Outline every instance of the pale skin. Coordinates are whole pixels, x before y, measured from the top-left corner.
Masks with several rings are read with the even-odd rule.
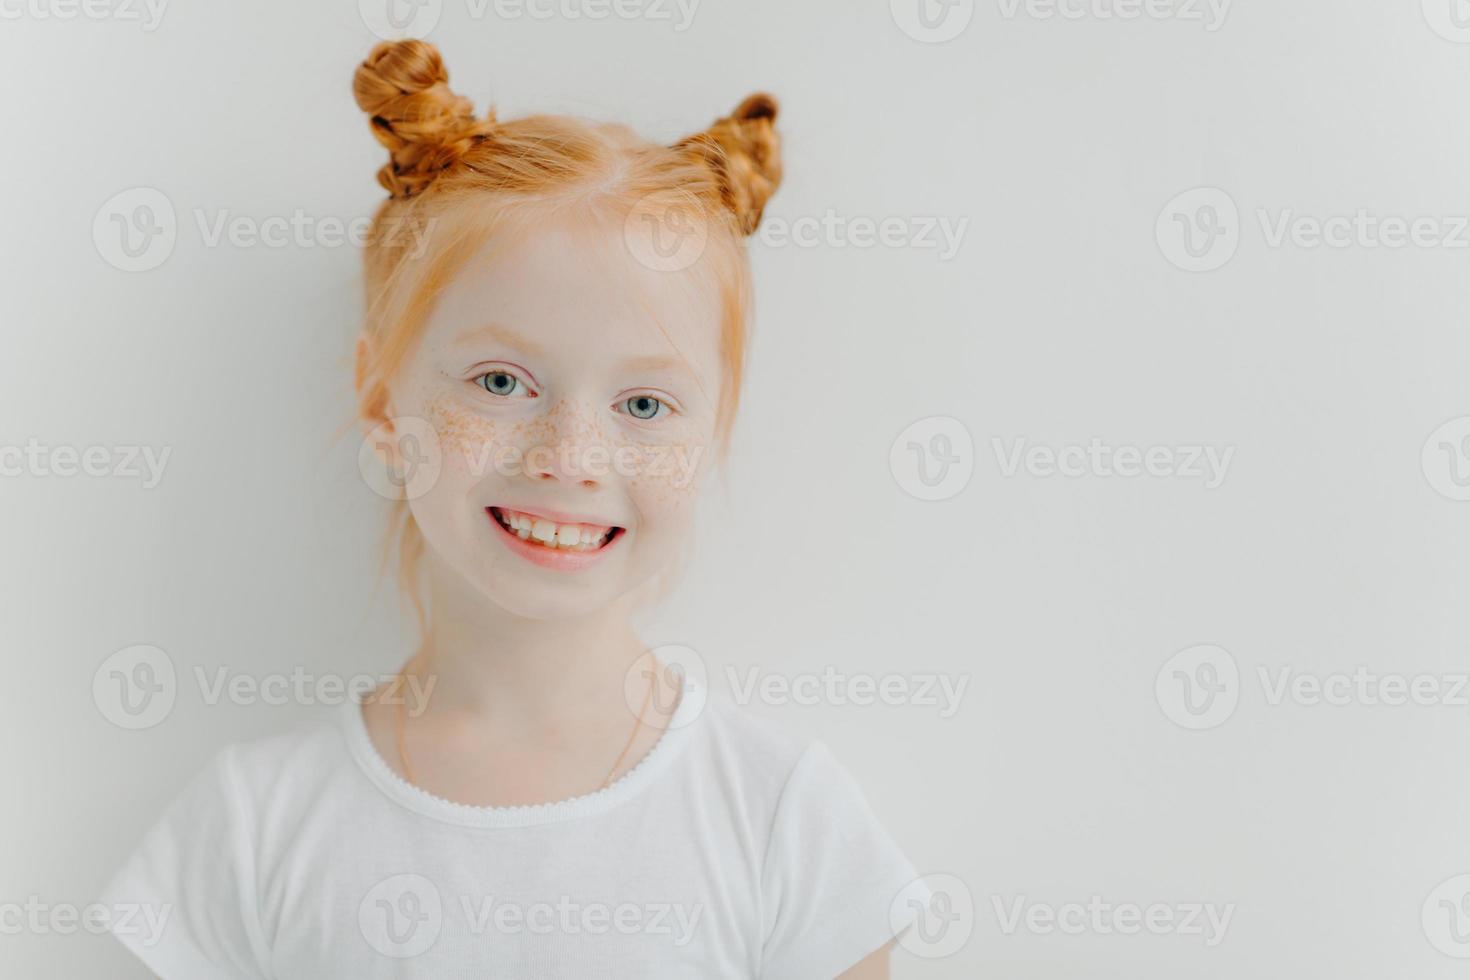
[[[639,599],[678,556],[692,525],[699,485],[711,465],[721,380],[719,292],[698,266],[677,274],[645,268],[629,251],[622,226],[585,221],[544,227],[513,240],[493,237],[445,286],[408,357],[389,385],[390,399],[382,416],[362,419],[365,431],[404,417],[426,420],[440,439],[444,464],[433,489],[409,502],[424,538],[430,641],[404,672],[429,697],[405,704],[404,741],[416,785],[439,797],[473,806],[512,806],[568,799],[598,790],[623,750],[613,781],[635,766],[660,738],[676,701],[675,678],[659,665],[636,632],[631,618]],[[570,573],[535,566],[506,548],[485,508],[520,505],[590,515],[623,529],[624,538],[596,566]],[[398,771],[397,706],[384,697],[364,704],[364,720],[379,754]],[[843,980],[887,980],[891,942],[842,973]],[[634,717],[651,683],[658,689],[641,724]],[[685,465],[660,470],[654,460],[684,459]]]

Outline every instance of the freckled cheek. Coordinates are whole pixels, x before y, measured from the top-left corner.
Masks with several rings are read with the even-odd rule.
[[[691,425],[659,433],[656,441],[626,439],[622,450],[634,462],[628,484],[629,493],[638,501],[638,510],[650,520],[681,523],[692,517],[702,477],[711,464],[708,435],[698,426]]]
[[[445,471],[467,478],[482,477],[495,462],[495,453],[502,452],[507,438],[513,438],[513,430],[519,427],[517,423],[508,423],[491,420],[466,409],[438,400],[430,406],[429,415],[430,423],[439,437]]]

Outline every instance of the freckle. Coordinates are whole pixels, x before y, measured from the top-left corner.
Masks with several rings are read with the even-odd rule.
[[[442,449],[448,459],[461,461],[468,465],[484,456],[486,447],[496,445],[498,433],[496,424],[452,403],[452,398],[446,393],[441,393],[430,401],[428,408],[432,425],[439,438]]]

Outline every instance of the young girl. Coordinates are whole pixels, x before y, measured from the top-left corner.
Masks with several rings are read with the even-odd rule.
[[[773,978],[888,977],[888,950],[928,895],[848,773],[827,749],[706,690],[688,663],[650,651],[632,629],[633,612],[666,589],[691,533],[697,491],[715,458],[723,458],[742,380],[749,287],[744,245],[781,178],[775,100],[755,94],[707,130],[667,147],[646,142],[625,128],[545,115],[501,122],[453,94],[436,48],[415,40],[379,44],[356,72],[354,94],[391,159],[378,175],[387,192],[365,258],[368,310],[356,352],[361,424],[402,491],[394,506],[403,581],[418,613],[424,640],[394,682],[303,730],[224,747],[181,793],[107,888],[108,905],[139,905],[161,928],[113,931],[163,978]]]

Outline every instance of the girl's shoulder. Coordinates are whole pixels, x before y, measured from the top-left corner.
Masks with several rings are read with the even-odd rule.
[[[711,692],[696,722],[695,752],[702,755],[690,770],[719,775],[724,782],[739,789],[732,798],[747,802],[756,818],[769,822],[784,819],[822,824],[840,813],[839,806],[846,804],[848,813],[865,819],[871,815],[867,799],[850,769],[824,740],[787,721],[741,703],[723,692]]]
[[[356,704],[338,706],[330,711],[296,723],[283,731],[233,740],[217,748],[198,775],[229,785],[235,792],[249,798],[279,797],[290,788],[318,786],[333,772],[340,772],[347,757],[343,735],[343,715],[347,708],[357,709]]]
[[[115,869],[98,899],[108,907],[140,910],[140,914],[112,925],[112,933],[162,976],[267,976],[264,930],[259,917],[258,869],[264,849],[279,848],[288,828],[298,825],[302,807],[333,792],[328,784],[346,756],[332,722],[320,716],[279,733],[230,741],[215,749],[186,778],[125,860]]]

